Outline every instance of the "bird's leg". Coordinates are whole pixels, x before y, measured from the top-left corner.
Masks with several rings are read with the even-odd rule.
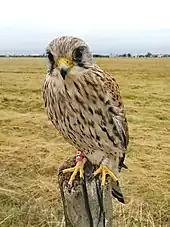
[[[72,168],[65,169],[62,171],[64,174],[69,172],[73,172],[70,178],[68,184],[70,189],[72,186],[72,184],[78,172],[80,172],[80,181],[84,180],[84,164],[85,164],[87,160],[86,158],[82,158],[82,152],[78,150],[77,149],[76,160],[76,166],[74,167],[70,167]]]
[[[104,159],[100,165],[100,167],[94,172],[90,178],[90,180],[95,179],[93,178],[100,174],[102,175],[101,178],[101,199],[102,201],[103,193],[104,186],[106,182],[106,175],[108,175],[110,176],[110,180],[112,189],[112,195],[121,202],[124,203],[124,201],[123,194],[122,194],[118,179],[117,178],[115,174],[109,169],[107,165],[109,161],[107,158],[105,159]]]
[[[106,181],[106,175],[109,175],[113,181],[116,181],[117,183],[118,180],[114,173],[110,170],[107,166],[108,159],[104,159],[100,165],[100,167],[94,172],[92,176],[93,178],[99,174],[101,173],[102,176],[101,181],[101,186],[104,186]]]

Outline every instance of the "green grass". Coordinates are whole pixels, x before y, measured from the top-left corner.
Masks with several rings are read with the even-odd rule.
[[[58,166],[69,156],[75,153],[75,149],[65,142],[47,119],[43,104],[41,90],[43,81],[46,71],[44,59],[1,58],[0,63],[0,174],[0,226],[5,227],[46,227],[60,226],[63,215],[61,201],[56,172]],[[101,67],[113,74],[119,84],[127,112],[130,132],[130,142],[126,162],[129,168],[128,170],[123,170],[119,176],[127,205],[116,204],[115,218],[117,227],[166,227],[170,226],[170,121],[170,59],[98,59],[97,61]]]

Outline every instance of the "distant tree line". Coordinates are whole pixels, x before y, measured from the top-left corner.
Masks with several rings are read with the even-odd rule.
[[[107,55],[94,54],[93,57],[98,58],[98,57],[107,58],[111,56]]]
[[[11,55],[13,54],[6,55],[2,54],[4,55],[0,55],[0,57],[28,57],[26,58],[30,57],[33,58],[42,57],[46,57],[46,54],[40,55],[42,54],[37,54],[29,55],[31,54],[25,55],[20,55],[22,54],[18,55],[15,54]],[[94,54],[93,57],[98,58],[96,57],[108,58],[109,56],[110,55],[106,55]]]
[[[118,55],[118,54],[114,57],[129,58],[133,57],[134,59],[134,57],[141,58],[151,58],[166,57],[170,57],[170,54],[153,54],[149,52],[146,54],[132,55],[131,53],[123,54]]]
[[[25,58],[23,57],[30,58],[28,57],[33,58],[46,57],[46,55],[45,54],[41,55],[42,54],[37,54],[33,55],[35,54],[31,55],[31,54],[26,55],[18,54],[20,55],[14,54],[6,54],[8,55],[1,54],[0,57],[20,57]]]
[[[133,55],[130,53],[121,54],[111,55],[113,54],[108,55],[94,54],[93,57],[98,58],[106,58],[110,57],[127,58],[156,58],[161,57],[165,58],[170,57],[170,54],[153,54],[149,52],[145,54]],[[46,54],[31,54],[25,55],[19,54],[21,55],[14,54],[10,54],[4,55],[6,54],[1,54],[0,57],[20,57],[25,58],[23,57],[30,58],[28,57],[33,58],[37,58],[42,57],[42,58],[46,57]]]

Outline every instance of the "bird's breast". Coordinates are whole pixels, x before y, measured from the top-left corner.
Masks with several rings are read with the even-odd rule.
[[[67,80],[63,82],[62,89],[61,88],[57,90],[56,86],[54,84],[50,87],[46,87],[48,96],[47,101],[47,109],[48,115],[52,122],[55,127],[59,130],[66,140],[78,149],[79,149],[94,163],[99,164],[103,158],[113,152],[113,141],[109,137],[111,138],[112,131],[113,125],[109,124],[109,119],[106,108],[104,104],[104,101],[106,94],[102,92],[102,88],[99,86],[94,87],[94,82],[87,81],[82,78],[76,80],[72,77]]]

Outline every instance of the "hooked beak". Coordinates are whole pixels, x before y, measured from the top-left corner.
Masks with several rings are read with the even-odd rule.
[[[73,64],[71,60],[67,58],[60,58],[57,63],[57,65],[60,71],[60,73],[63,78],[64,80],[66,76],[70,69],[72,68]]]

